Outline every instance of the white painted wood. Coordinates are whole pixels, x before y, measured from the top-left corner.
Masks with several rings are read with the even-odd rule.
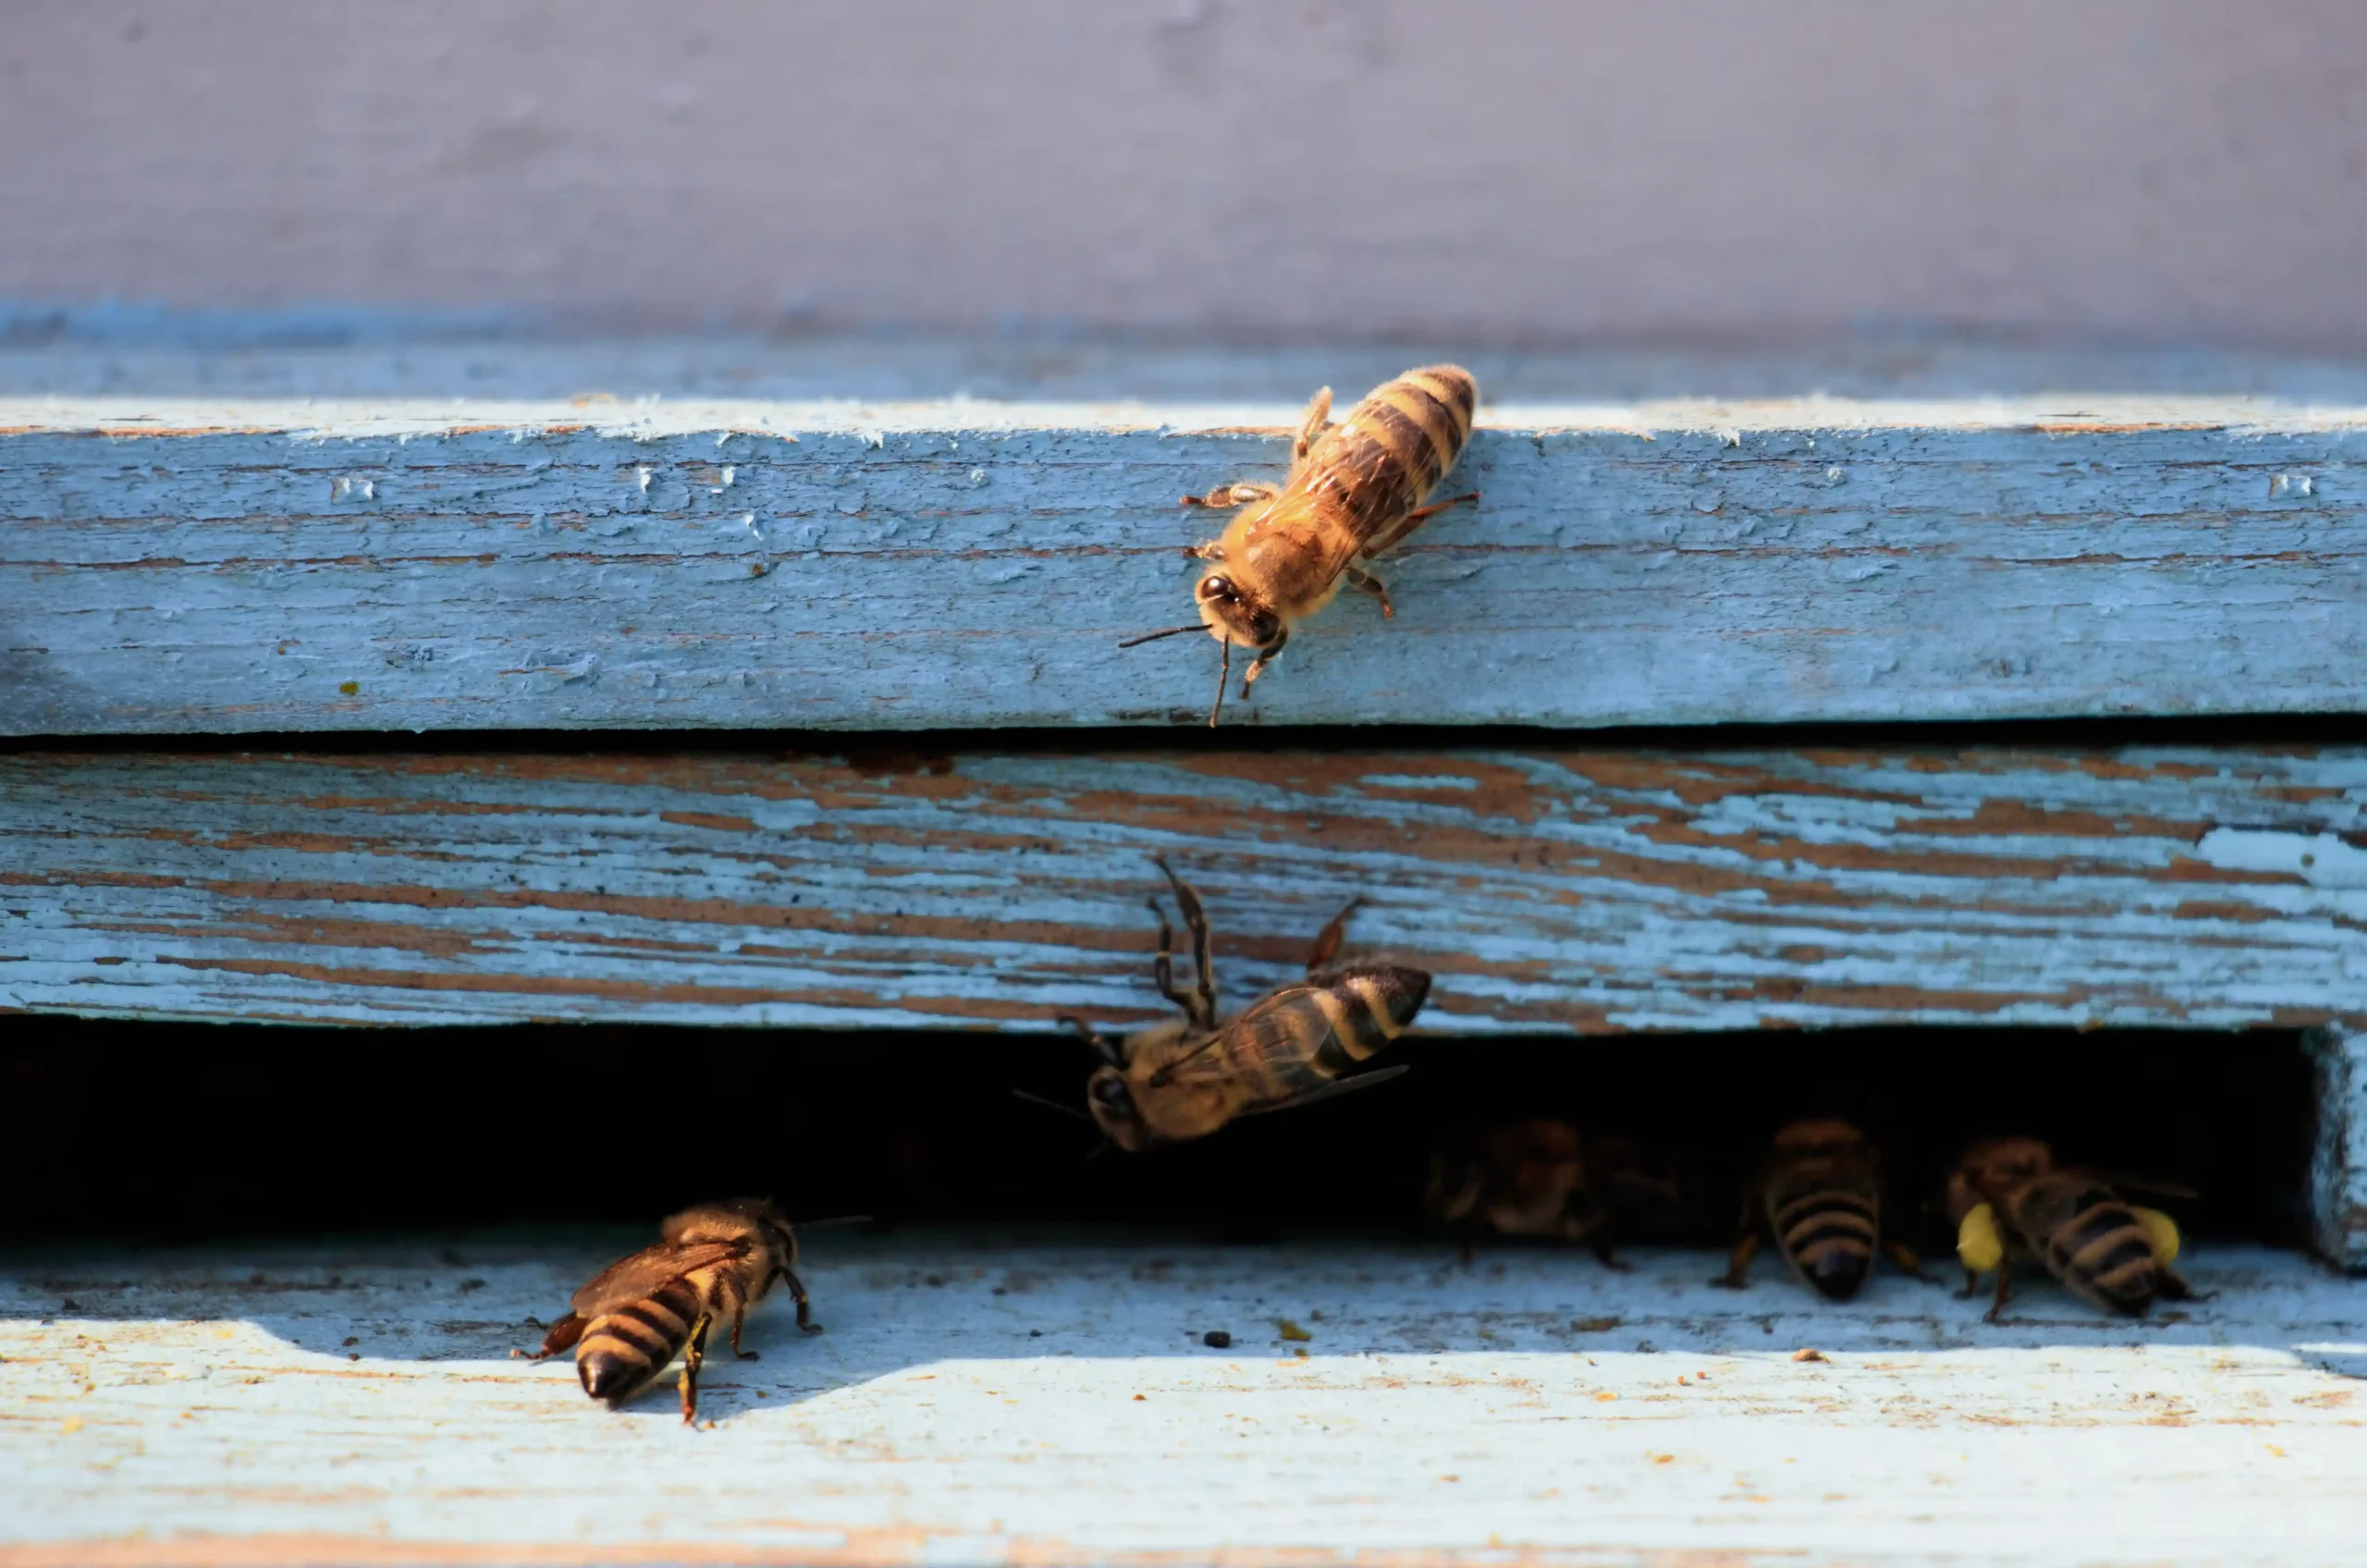
[[[1444,1243],[1308,1238],[1269,1248],[1215,1250],[1170,1239],[918,1232],[884,1239],[817,1234],[804,1268],[827,1334],[803,1340],[771,1316],[751,1325],[759,1363],[710,1363],[702,1404],[714,1427],[683,1431],[665,1390],[615,1415],[583,1399],[568,1367],[506,1359],[628,1235],[530,1246],[491,1238],[18,1256],[0,1274],[0,1564],[637,1562],[901,1564],[1617,1564],[1692,1561],[2250,1563],[2357,1561],[2367,1493],[2367,1287],[2329,1279],[2292,1255],[2198,1246],[2185,1259],[2211,1298],[2153,1323],[2109,1322],[2044,1284],[1993,1329],[1974,1303],[1884,1273],[1858,1302],[1834,1307],[1769,1274],[1742,1296],[1708,1288],[1708,1253],[1639,1253],[1634,1275],[1611,1275],[1580,1253],[1508,1252],[1460,1269]]]
[[[1437,1031],[1712,1029],[1893,1023],[2294,1028],[2367,1011],[2367,754],[2349,749],[1949,750],[1906,748],[1801,752],[889,753],[855,756],[21,753],[0,758],[0,1007],[143,1017],[427,1024],[573,1018],[709,1024],[1045,1027],[1062,1011],[1119,1022],[1165,1016],[1148,980],[1155,855],[1171,856],[1208,899],[1227,995],[1241,999],[1294,974],[1313,931],[1355,895],[1355,949],[1420,965],[1439,976],[1421,1023]]]
[[[900,729],[1199,723],[1212,689],[1217,650],[1197,635],[1116,654],[1115,641],[1189,615],[1190,545],[1210,529],[1174,499],[1233,476],[1280,472],[1287,405],[267,402],[80,397],[0,405],[0,733],[558,728]],[[2357,711],[2367,706],[2367,411],[2226,398],[2116,396],[1910,403],[1837,400],[1493,409],[1457,474],[1485,497],[1423,528],[1389,566],[1396,620],[1359,598],[1312,619],[1233,723],[1600,725]]]

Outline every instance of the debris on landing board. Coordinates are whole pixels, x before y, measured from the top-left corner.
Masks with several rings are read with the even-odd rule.
[[[1157,1270],[1133,1247],[902,1230],[816,1243],[800,1268],[829,1334],[799,1337],[784,1310],[751,1318],[748,1363],[709,1355],[694,1431],[665,1387],[613,1414],[581,1397],[570,1365],[509,1361],[538,1317],[629,1239],[534,1248],[492,1240],[16,1255],[0,1275],[0,1562],[288,1561],[298,1538],[307,1560],[516,1561],[521,1541],[595,1555],[855,1563],[1227,1560],[1255,1564],[1385,1556],[1413,1563],[1690,1550],[1864,1559],[1980,1550],[1990,1558],[2168,1562],[2322,1561],[2353,1554],[2367,1488],[2367,1291],[2291,1254],[2203,1246],[2192,1261],[2201,1300],[2178,1324],[2105,1319],[2042,1280],[2029,1284],[2002,1325],[1980,1320],[1987,1305],[1885,1277],[1838,1306],[1772,1277],[1738,1294],[1709,1287],[1703,1253],[1638,1250],[1628,1276],[1556,1252],[1518,1253],[1477,1279],[1423,1245],[1159,1246]],[[1274,1322],[1280,1305],[1321,1327],[1321,1355],[1209,1355],[1208,1322]]]

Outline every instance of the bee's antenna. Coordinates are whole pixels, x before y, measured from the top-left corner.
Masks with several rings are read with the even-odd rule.
[[[1010,1092],[1017,1098],[1038,1106],[1091,1123],[1094,1120],[1090,1114],[1071,1106],[1022,1089],[1014,1088]]]
[[[1212,704],[1208,719],[1208,728],[1216,728],[1229,678],[1231,639],[1227,637],[1222,640],[1222,650],[1220,677],[1215,699]]]
[[[1147,643],[1191,631],[1204,630],[1205,626],[1203,622],[1196,621],[1190,624],[1150,632],[1120,642],[1115,645],[1122,650]]]

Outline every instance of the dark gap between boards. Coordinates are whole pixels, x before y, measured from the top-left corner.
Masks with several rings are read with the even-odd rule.
[[[1430,1149],[1459,1131],[1521,1117],[1556,1116],[1591,1135],[1623,1135],[1683,1182],[1684,1200],[1629,1216],[1623,1240],[1722,1246],[1732,1239],[1737,1186],[1772,1130],[1793,1116],[1839,1109],[1862,1122],[1883,1145],[1908,1239],[1944,1254],[1951,1238],[1932,1205],[1944,1164],[1970,1136],[2015,1131],[2051,1139],[2065,1161],[2183,1183],[2201,1195],[2168,1207],[2198,1238],[2302,1245],[2315,1112],[2311,1067],[2294,1035],[1879,1029],[1813,1034],[1405,1040],[1390,1054],[1414,1072],[1365,1095],[1234,1125],[1207,1140],[1147,1156],[1089,1155],[1094,1129],[1012,1096],[1017,1087],[1082,1108],[1086,1054],[1068,1036],[744,1031],[567,1025],[356,1032],[18,1016],[0,1027],[0,1096],[17,1111],[0,1148],[0,1243],[87,1238],[177,1244],[223,1237],[650,1223],[682,1204],[733,1194],[771,1194],[799,1218],[867,1213],[878,1223],[1040,1221],[1184,1226],[1211,1240],[1259,1243],[1314,1227],[1418,1229]]]

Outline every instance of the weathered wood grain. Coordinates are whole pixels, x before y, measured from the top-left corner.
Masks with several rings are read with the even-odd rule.
[[[1169,856],[1208,897],[1228,993],[1237,1001],[1291,973],[1316,928],[1353,895],[1367,899],[1351,937],[1439,975],[1424,1023],[1436,1030],[1617,1031],[1923,1023],[2214,1027],[2312,1024],[2367,1009],[2367,751],[2182,748],[2066,751],[1906,748],[1694,753],[1616,750],[805,755],[19,753],[0,758],[0,1007],[142,1017],[408,1023],[589,1019],[729,1024],[1042,1027],[1063,1010],[1121,1022],[1162,1016],[1147,976],[1155,855]]]
[[[2315,1242],[2322,1254],[2354,1271],[2367,1272],[2367,1034],[2354,1018],[2313,1029],[2307,1040],[2316,1064],[2317,1139],[2312,1167],[2312,1207]]]
[[[2208,1298],[2145,1325],[2103,1319],[2046,1283],[2031,1283],[2005,1325],[1982,1324],[1982,1305],[1884,1272],[1852,1304],[1829,1305],[1771,1275],[1741,1295],[1709,1288],[1710,1254],[1646,1250],[1619,1276],[1578,1254],[1509,1250],[1464,1270],[1445,1245],[1298,1237],[1287,1246],[1222,1250],[1150,1235],[1118,1243],[971,1231],[814,1237],[803,1269],[827,1334],[801,1338],[773,1308],[750,1323],[755,1363],[709,1360],[701,1400],[713,1428],[683,1431],[667,1390],[611,1415],[583,1398],[569,1367],[507,1359],[593,1270],[641,1234],[532,1246],[473,1239],[20,1256],[0,1268],[0,1565],[710,1562],[891,1568],[944,1563],[1272,1568],[1919,1562],[2271,1563],[2355,1561],[2367,1489],[2367,1293],[2286,1254],[2199,1246],[2186,1262]]]
[[[1116,654],[1115,640],[1188,617],[1189,545],[1208,528],[1173,502],[1223,479],[1280,472],[1284,406],[355,403],[341,407],[83,398],[0,406],[0,733],[543,728],[933,728],[1197,723],[1213,684],[1215,650],[1196,636]],[[1390,568],[1395,622],[1359,599],[1311,621],[1238,722],[1614,725],[2367,709],[2367,413],[2191,398],[1495,410],[1458,472],[1486,498],[1422,530]]]

